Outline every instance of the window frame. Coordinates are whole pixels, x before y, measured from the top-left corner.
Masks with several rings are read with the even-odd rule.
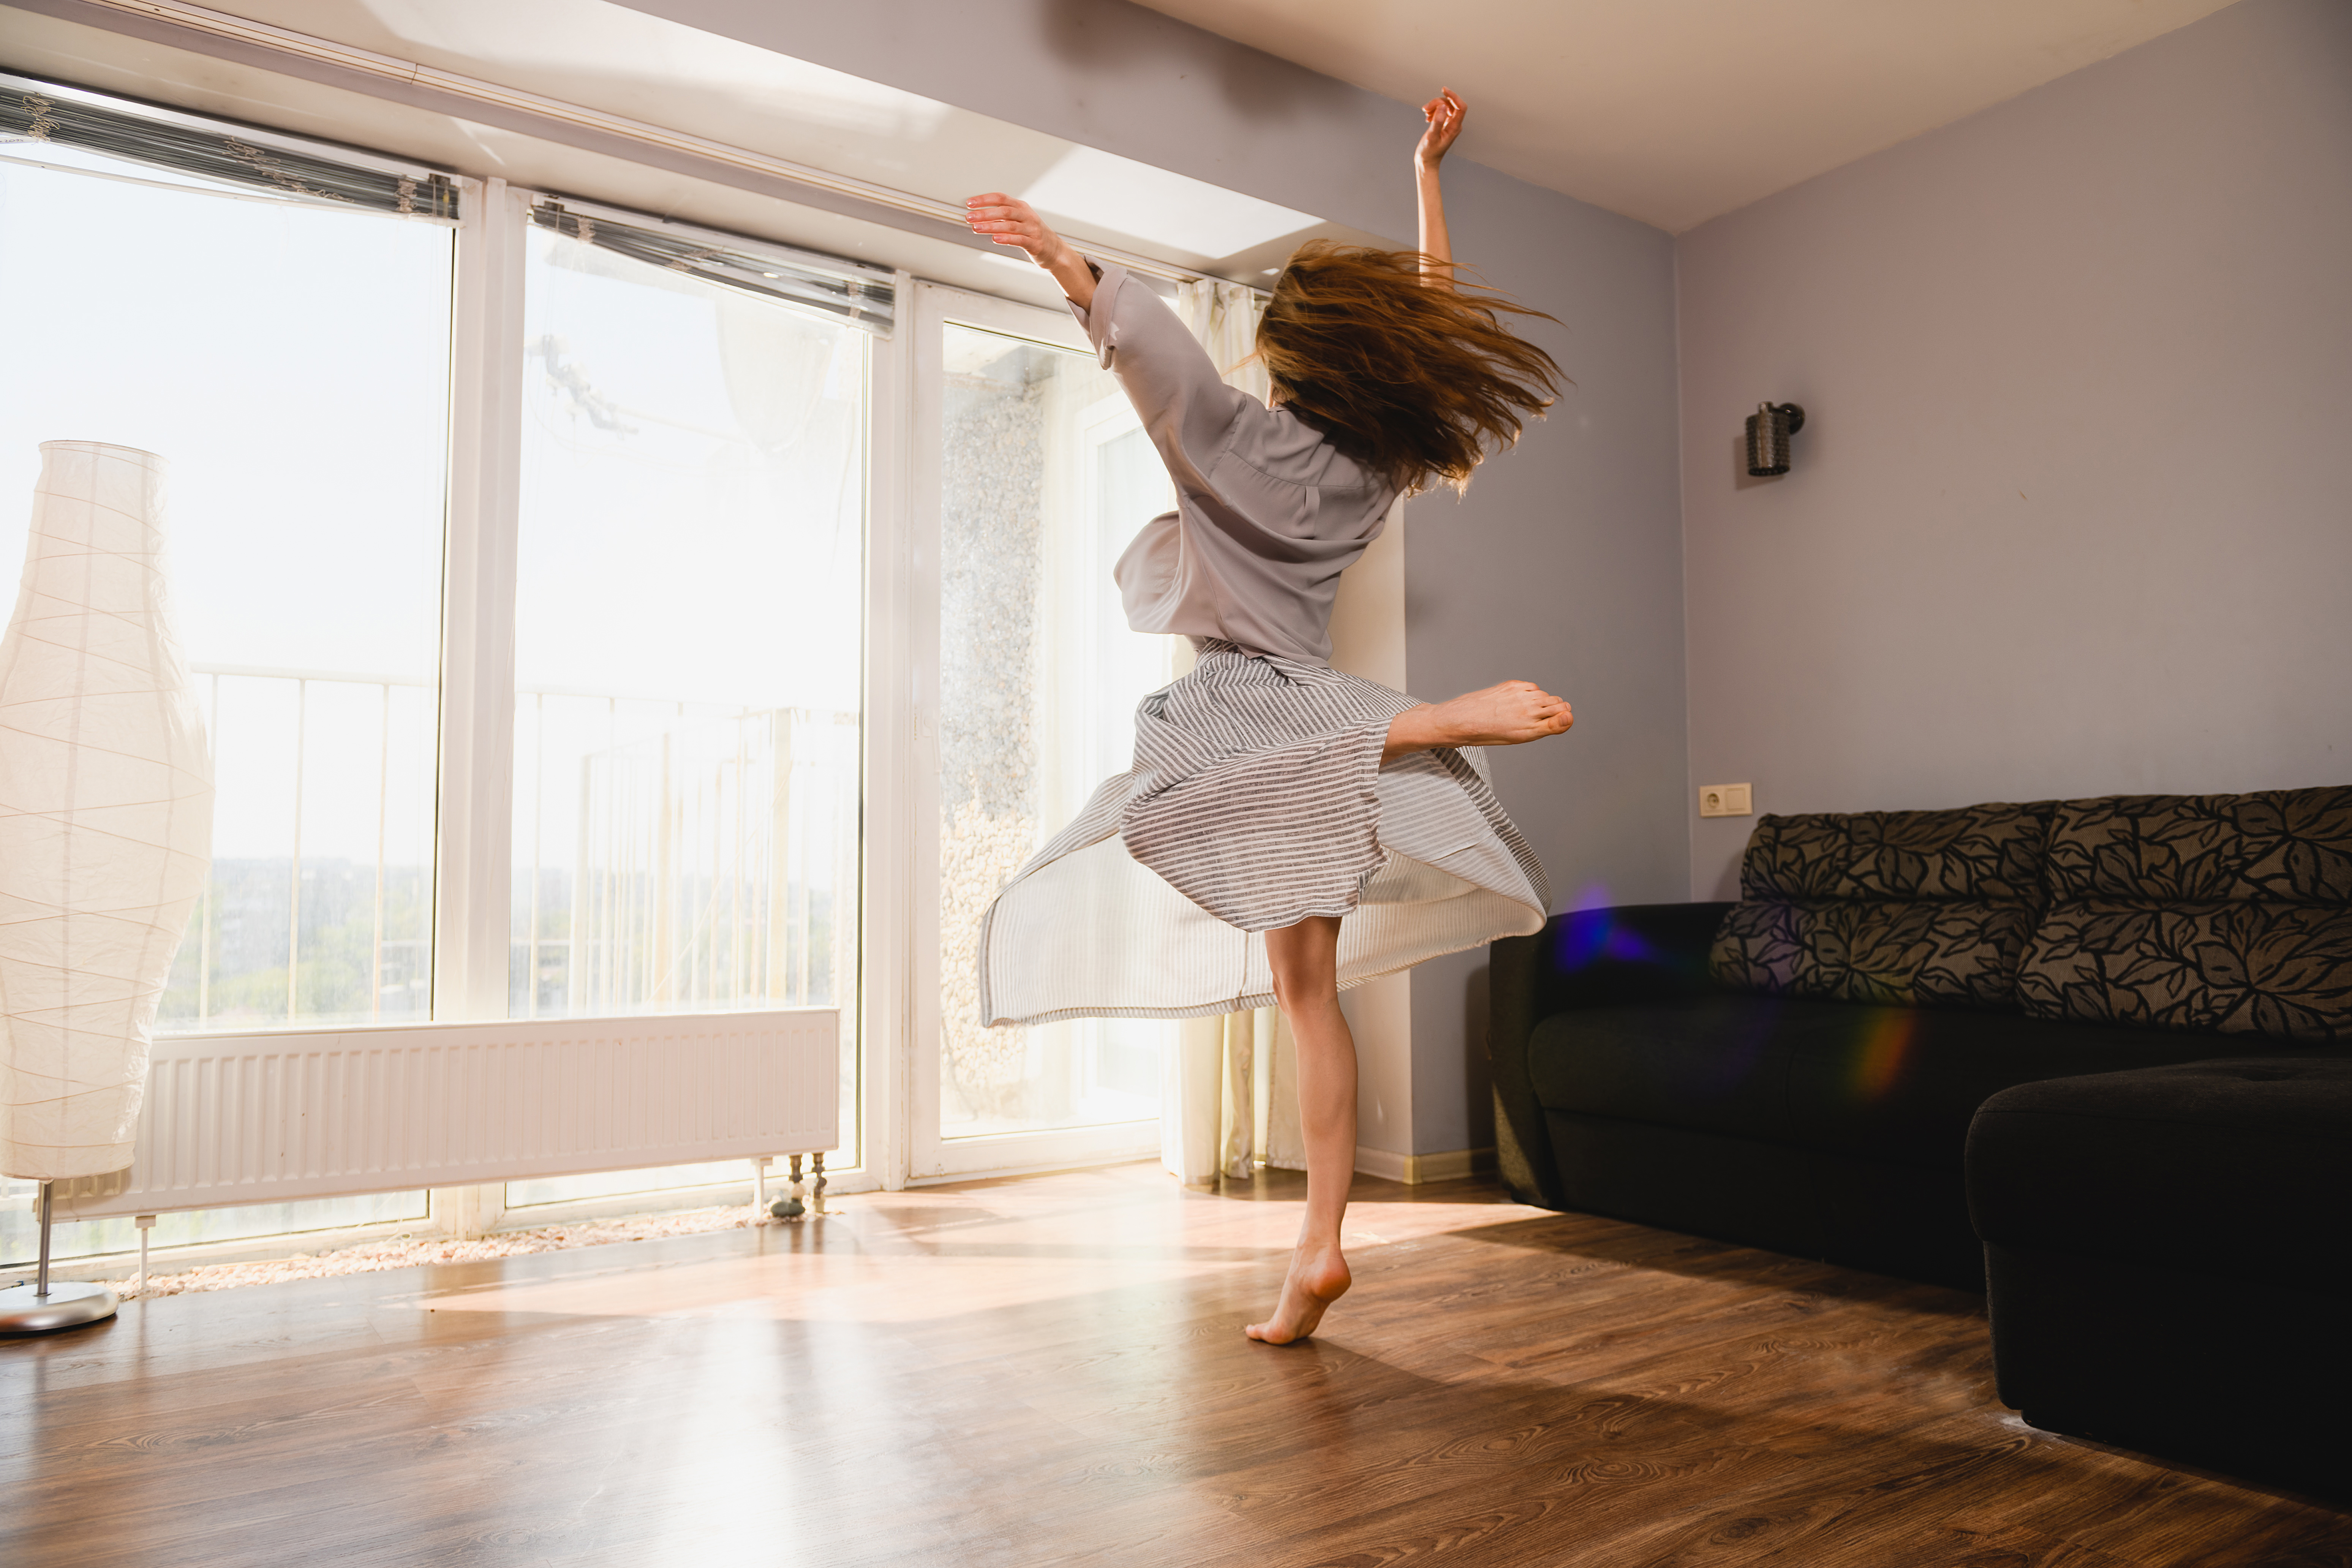
[[[907,909],[902,978],[906,1040],[898,1051],[904,1104],[900,1169],[908,1184],[951,1182],[1148,1158],[1160,1148],[1160,1118],[948,1138],[940,1131],[941,1058],[940,861],[940,532],[946,477],[941,443],[919,437],[940,429],[944,412],[943,330],[958,325],[1092,358],[1094,350],[1075,319],[1039,306],[926,280],[917,285],[900,316],[910,383],[905,403],[910,437],[901,521],[907,563],[905,610],[912,634],[902,645],[909,676],[905,790],[895,815],[908,859],[898,890]]]
[[[456,268],[434,890],[433,1017],[436,1020],[504,1020],[509,1013],[511,941],[516,647],[524,362],[525,260],[535,206],[557,197],[500,180],[461,176]],[[865,491],[858,1003],[855,1010],[858,1159],[832,1184],[836,1193],[897,1187],[905,1182],[906,1000],[912,959],[905,889],[912,879],[906,753],[913,737],[904,478],[909,447],[909,332],[903,304],[891,331],[875,333],[868,358]],[[630,213],[628,223],[706,238],[715,232]],[[917,279],[903,268],[891,273],[898,301],[912,298]],[[740,245],[793,254],[788,247],[745,237]]]

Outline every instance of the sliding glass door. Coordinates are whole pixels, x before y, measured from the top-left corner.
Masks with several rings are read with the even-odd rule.
[[[1135,702],[1176,674],[1177,640],[1127,630],[1111,565],[1142,521],[1173,504],[1165,473],[1114,378],[1099,367],[1070,315],[924,285],[914,311],[916,616],[919,630],[914,1016],[909,1175],[920,1177],[1080,1163],[1148,1153],[1158,1147],[1160,1058],[1174,1026],[1152,1022],[1082,1020],[1036,1026],[982,1026],[976,974],[978,926],[997,889],[1112,775],[1129,766]]]

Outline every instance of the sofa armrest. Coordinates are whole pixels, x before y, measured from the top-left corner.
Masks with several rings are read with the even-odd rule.
[[[1541,1109],[1535,1101],[1528,1052],[1531,1034],[1545,1018],[1567,1009],[1698,995],[1716,989],[1707,973],[1707,955],[1717,930],[1732,904],[1714,902],[1612,907],[1556,915],[1538,934],[1496,941],[1490,948],[1489,1050],[1496,1102],[1498,1159],[1505,1180],[1518,1199],[1557,1208],[1565,1201]]]

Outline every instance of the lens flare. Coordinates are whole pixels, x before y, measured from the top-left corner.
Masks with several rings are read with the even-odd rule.
[[[1916,1025],[1916,1015],[1906,1009],[1884,1009],[1871,1014],[1852,1061],[1851,1089],[1856,1100],[1874,1102],[1888,1093],[1901,1079]]]
[[[1628,963],[1655,963],[1662,957],[1651,942],[1620,921],[1605,886],[1591,883],[1580,891],[1573,906],[1561,923],[1556,940],[1556,963],[1561,971],[1574,971],[1602,960]]]

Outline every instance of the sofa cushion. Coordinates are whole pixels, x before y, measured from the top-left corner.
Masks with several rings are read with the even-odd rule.
[[[1742,861],[1742,901],[1726,921],[1710,958],[1717,980],[1736,988],[1798,997],[1907,1005],[2012,1006],[2014,982],[2042,897],[2042,856],[2052,805],[1987,805],[1949,811],[1767,816],[1759,821]]]
[[[2291,1057],[2249,1057],[2029,1083],[1990,1097],[1978,1112],[1969,1136],[1968,1177],[1973,1222],[1986,1242],[2023,1253],[2098,1257],[2150,1263],[2164,1269],[2239,1276],[2301,1288],[2352,1293],[2352,1058],[2332,1052]]]
[[[2211,1055],[2213,1041],[2141,1030],[2052,1023],[2008,1014],[1869,1006],[1753,995],[1723,996],[1570,1010],[1544,1020],[1530,1037],[1528,1064],[1534,1097],[1546,1110],[1674,1127],[1958,1173],[1970,1118],[1989,1094],[2041,1077],[2129,1068]]]
[[[1789,1053],[1789,1136],[1808,1146],[1886,1162],[1960,1171],[1968,1130],[1977,1109],[1987,1098],[2016,1085],[2054,1076],[2122,1071],[2214,1055],[2216,1041],[2130,1028],[2057,1023],[2005,1013],[1893,1008],[1848,1008],[1858,1015],[1843,1036],[1811,1038]]]
[[[1768,816],[1759,819],[1742,858],[1742,900],[1948,900],[2034,903],[2042,898],[2045,847],[2055,802],[2020,804],[1995,803],[1949,810]]]
[[[2126,900],[2175,904],[2247,900],[2352,906],[2352,785],[2231,795],[2183,796],[2112,796],[2060,803],[2051,824],[2047,855],[2048,892],[2052,900]]]
[[[2049,862],[2051,903],[2020,967],[2017,986],[2021,1005],[2035,1016],[2253,1035],[2300,1042],[2352,1040],[2352,787],[2238,795],[2113,797],[2062,804],[2053,825]]]
[[[1552,1016],[1534,1029],[1528,1046],[1529,1077],[1537,1102],[1549,1110],[1581,1111],[1640,1121],[1785,1141],[1787,1058],[1790,1041],[1813,1032],[1830,1036],[1850,1028],[1851,1006],[1760,996],[1721,995],[1676,1001],[1576,1009]]]
[[[2237,901],[2165,909],[2102,899],[2063,905],[2044,917],[2017,984],[2025,1009],[2035,1016],[2264,1036],[2282,1040],[2319,1042],[2352,1040],[2352,909]]]
[[[2028,906],[1970,900],[1938,902],[1805,900],[1742,902],[1727,916],[1711,953],[1711,972],[1718,982],[1740,989],[1799,997],[1904,1005],[2005,1007],[2012,1005],[2016,973],[2032,936],[2033,913]]]

